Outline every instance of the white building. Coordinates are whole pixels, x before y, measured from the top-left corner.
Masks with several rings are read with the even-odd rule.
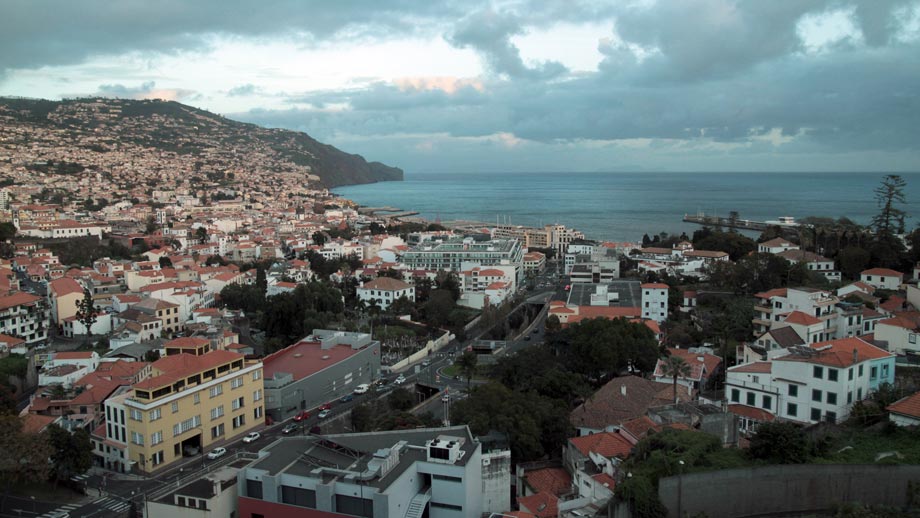
[[[658,323],[666,321],[668,312],[668,294],[669,288],[667,284],[659,283],[646,283],[641,285],[641,302],[642,318],[653,320]]]
[[[758,247],[758,252],[763,253],[777,254],[791,250],[799,250],[799,246],[784,239],[779,237],[767,241],[759,244]]]
[[[401,297],[406,297],[410,302],[415,302],[415,287],[403,281],[387,277],[377,277],[379,278],[367,282],[357,288],[357,297],[369,307],[375,304],[372,302],[376,300],[376,305],[382,310],[388,309],[390,305]]]
[[[860,273],[860,280],[865,283],[880,289],[891,290],[897,290],[903,281],[904,275],[900,272],[885,268],[874,268],[865,270]]]
[[[916,426],[920,425],[920,392],[914,394],[901,399],[887,407],[889,414],[889,420],[900,426]]]
[[[815,423],[821,421],[840,422],[848,417],[853,403],[865,399],[873,389],[873,370],[880,362],[887,363],[894,355],[858,338],[846,338],[783,350],[769,361],[757,361],[728,368],[726,375],[725,390],[728,403],[761,409],[778,418],[803,423]],[[885,374],[893,377],[893,371]]]

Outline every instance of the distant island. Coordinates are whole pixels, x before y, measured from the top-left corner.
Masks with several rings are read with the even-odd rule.
[[[5,97],[0,100],[0,163],[18,165],[44,172],[75,173],[89,169],[101,172],[133,163],[140,167],[159,169],[172,174],[179,173],[188,178],[200,177],[203,183],[217,175],[232,173],[241,179],[254,175],[301,174],[305,180],[326,188],[383,181],[399,181],[403,179],[403,170],[377,162],[369,162],[359,155],[346,153],[330,145],[319,142],[305,133],[281,129],[271,129],[232,120],[194,107],[171,101],[86,98],[57,101],[23,98]]]

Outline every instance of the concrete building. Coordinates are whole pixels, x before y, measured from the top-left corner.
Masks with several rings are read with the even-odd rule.
[[[523,254],[523,267],[526,274],[539,274],[545,269],[546,261],[546,255],[540,252],[533,251]]]
[[[183,329],[183,321],[180,321],[179,305],[174,303],[151,297],[143,300],[131,306],[137,310],[159,319],[162,323],[160,327],[162,332],[168,337],[173,336]]]
[[[71,278],[60,278],[50,282],[48,286],[48,299],[51,310],[51,316],[55,324],[60,325],[68,318],[75,316],[78,310],[78,303],[82,300],[84,295],[82,286],[75,280]]]
[[[886,409],[889,413],[889,420],[900,426],[916,426],[920,425],[920,392],[914,394],[901,399],[890,405]]]
[[[465,426],[337,435],[282,438],[261,452],[261,459],[242,470],[239,479],[239,517],[282,516],[293,518],[324,516],[358,516],[366,518],[477,518],[499,505],[486,503],[483,491],[483,473],[493,471],[491,456],[483,456],[482,447]]]
[[[424,242],[420,245],[407,251],[403,256],[403,262],[409,269],[420,270],[445,270],[458,272],[475,266],[488,267],[499,265],[509,265],[515,268],[515,282],[520,284],[523,267],[523,251],[520,242],[512,239],[504,240],[478,241],[470,237],[432,243]]]
[[[839,422],[847,418],[854,402],[864,400],[879,384],[894,381],[894,355],[858,338],[845,338],[782,350],[770,360],[753,362],[729,368],[726,374],[726,398],[730,403],[763,410],[778,418],[809,424],[822,421]]]
[[[240,436],[262,426],[264,422],[262,368],[262,363],[258,361],[247,362],[241,354],[225,351],[212,351],[200,356],[183,353],[162,358],[152,364],[150,377],[132,386],[132,396],[124,401],[128,416],[129,460],[134,469],[145,474],[158,471],[187,456],[199,454],[223,442]]]
[[[145,516],[155,517],[190,518],[233,517],[240,516],[237,512],[238,486],[237,482],[240,469],[230,466],[226,466],[219,469],[170,491],[166,495],[146,502]]]
[[[904,278],[903,273],[891,269],[883,268],[874,268],[865,270],[860,273],[860,281],[879,289],[892,290],[898,290]]]
[[[874,331],[874,336],[876,341],[886,344],[888,350],[900,355],[920,352],[920,318],[906,315],[904,316],[898,316],[878,321],[875,326]]]
[[[378,277],[378,278],[364,283],[363,285],[357,288],[357,297],[369,307],[373,305],[375,300],[377,306],[382,310],[388,309],[390,305],[401,297],[405,297],[411,302],[415,302],[415,287],[403,281],[387,277]]]
[[[278,421],[289,418],[303,410],[315,408],[350,393],[360,384],[370,383],[380,375],[380,343],[372,339],[370,334],[322,330],[314,330],[312,334],[294,344],[264,358],[266,401],[266,411],[273,420]]]
[[[667,319],[668,311],[668,293],[669,289],[668,285],[661,283],[646,283],[641,285],[642,295],[641,309],[642,311],[642,317],[660,323]]]
[[[47,331],[50,324],[49,311],[41,298],[27,293],[20,293],[0,297],[0,333],[23,339],[28,344],[34,344],[47,339]]]

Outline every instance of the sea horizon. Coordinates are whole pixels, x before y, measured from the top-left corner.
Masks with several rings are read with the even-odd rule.
[[[800,219],[811,216],[845,218],[866,225],[877,210],[873,191],[888,173],[828,172],[690,172],[612,171],[602,172],[406,173],[404,180],[338,187],[330,190],[363,206],[388,206],[419,213],[418,217],[431,221],[472,221],[533,226],[560,223],[583,232],[590,239],[637,242],[644,234],[693,232],[701,226],[681,221],[685,214],[703,213],[728,217],[730,211],[737,211],[742,219],[765,221],[790,216]],[[917,225],[917,207],[920,200],[920,173],[889,173],[902,175],[907,184],[905,190],[908,229]],[[827,181],[835,175],[845,181]],[[781,176],[782,182],[770,181]]]

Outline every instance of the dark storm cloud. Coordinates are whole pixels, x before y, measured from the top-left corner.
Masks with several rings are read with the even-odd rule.
[[[478,4],[454,4],[450,2],[398,0],[353,0],[345,2],[282,0],[261,3],[239,0],[159,0],[121,0],[117,1],[89,0],[76,2],[52,0],[6,1],[0,11],[0,70],[78,63],[92,55],[119,54],[131,50],[169,52],[206,47],[208,35],[271,36],[304,34],[315,39],[323,39],[345,30],[357,34],[373,31],[385,37],[395,32],[410,33],[433,21],[458,18]]]

